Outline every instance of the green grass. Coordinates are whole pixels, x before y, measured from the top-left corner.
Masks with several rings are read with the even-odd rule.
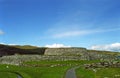
[[[80,62],[76,61],[33,61],[31,62],[27,62],[23,64],[26,66],[21,66],[7,65],[0,65],[0,71],[1,73],[6,72],[15,72],[20,74],[24,77],[22,78],[63,78],[65,74],[65,73],[70,67],[74,66]],[[6,77],[7,78],[15,78],[13,77]],[[61,66],[54,66],[58,64]],[[0,78],[2,75],[3,74],[0,74]],[[37,66],[37,67],[35,66],[36,64]],[[9,73],[8,76],[10,76]],[[6,78],[4,77],[2,77],[2,78]],[[6,67],[8,66],[9,68]]]
[[[111,78],[120,78],[120,68],[105,68],[98,70],[96,73],[96,78],[102,78],[106,77]]]
[[[94,72],[90,70],[87,70],[82,67],[81,67],[77,69],[76,70],[77,78],[94,78]]]
[[[8,72],[0,72],[0,78],[16,78],[18,76],[16,74]]]
[[[9,65],[8,64],[9,68],[6,68],[6,65],[0,65],[0,69],[1,67],[0,72],[4,73],[2,72],[16,72],[20,74],[25,78],[52,78],[50,77],[55,78],[59,78],[63,77],[65,72],[69,67],[69,66],[55,67],[22,67]],[[2,74],[0,74],[0,77],[4,75]],[[11,77],[9,78],[13,78],[15,77]],[[10,76],[10,74],[7,75]],[[8,78],[10,77],[5,77]],[[4,78],[3,76],[2,78]]]
[[[22,78],[64,78],[65,74],[68,69],[72,67],[81,65],[82,64],[87,63],[98,62],[96,61],[28,61],[30,62],[25,62],[20,66],[9,65],[5,65],[4,63],[4,65],[0,65],[0,71],[1,73],[6,72],[14,74],[12,72],[18,73],[24,77]],[[15,78],[13,77],[6,77],[8,78]],[[0,74],[0,78],[2,75],[3,74]],[[7,75],[10,76],[10,74]],[[1,77],[4,78],[5,78],[5,77]],[[8,68],[6,67],[8,66]]]
[[[76,69],[77,78],[120,78],[120,68],[101,68],[95,70],[97,70],[96,74],[92,69],[85,69],[82,67],[78,68],[80,69]]]

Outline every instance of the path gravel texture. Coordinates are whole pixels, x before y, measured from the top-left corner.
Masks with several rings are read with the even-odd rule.
[[[22,78],[19,74],[17,77],[18,78]]]
[[[76,67],[69,69],[66,73],[66,74],[65,78],[78,78],[76,76],[75,69],[79,68],[80,67]]]

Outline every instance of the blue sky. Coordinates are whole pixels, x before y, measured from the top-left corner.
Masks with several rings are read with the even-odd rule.
[[[60,44],[69,45],[75,47],[84,47],[88,48],[94,45],[102,45],[106,44],[119,43],[120,41],[120,0],[0,0],[0,43],[11,44],[18,44],[23,45],[27,44],[39,46],[44,46],[48,44],[55,44],[53,43]]]

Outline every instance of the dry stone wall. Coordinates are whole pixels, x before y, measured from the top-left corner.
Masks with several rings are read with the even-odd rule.
[[[6,64],[19,65],[24,62],[27,61],[37,61],[44,60],[48,60],[51,61],[49,60],[60,61],[73,60],[90,60],[86,57],[76,56],[65,56],[61,55],[63,56],[58,55],[60,56],[54,55],[55,56],[51,55],[13,55],[9,56],[4,56],[0,58],[0,64]]]
[[[86,48],[49,48],[45,50],[45,54],[43,55],[82,55],[87,52]]]

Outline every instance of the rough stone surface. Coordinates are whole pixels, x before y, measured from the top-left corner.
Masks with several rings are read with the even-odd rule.
[[[88,51],[84,48],[49,48],[45,50],[45,54],[43,55],[82,55]]]
[[[60,56],[54,55],[55,56],[51,55],[50,56],[48,55],[14,55],[10,56],[4,56],[0,58],[0,64],[9,64],[18,65],[25,61],[34,61],[47,60],[53,60],[60,61],[73,60],[87,60],[87,58],[86,57],[76,56],[62,56],[58,55]]]

